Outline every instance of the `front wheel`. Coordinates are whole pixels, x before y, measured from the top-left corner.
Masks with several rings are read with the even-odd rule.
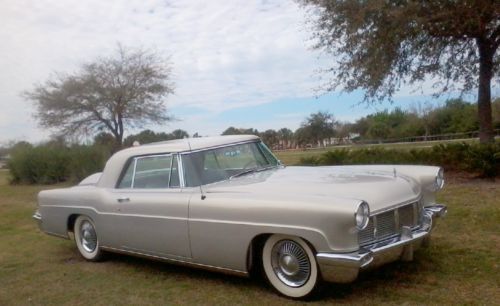
[[[80,253],[86,260],[93,261],[99,261],[102,257],[102,252],[100,248],[98,237],[93,221],[89,217],[81,215],[77,217],[75,221],[74,230],[74,235],[77,247]]]
[[[292,236],[275,234],[269,237],[264,245],[262,253],[262,260],[264,272],[268,280],[277,291],[286,296],[293,298],[304,298],[312,294],[318,286],[320,281],[316,260],[313,252],[307,243],[301,238]]]

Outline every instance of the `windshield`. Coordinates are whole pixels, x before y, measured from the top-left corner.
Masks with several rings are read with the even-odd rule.
[[[261,142],[252,142],[250,143],[238,144],[224,147],[211,149],[183,155],[182,157],[184,168],[186,187],[193,187],[229,179],[233,177],[278,166],[279,162],[266,146]]]

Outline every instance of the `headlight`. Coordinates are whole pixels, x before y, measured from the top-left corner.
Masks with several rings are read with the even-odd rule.
[[[362,230],[367,226],[369,219],[369,213],[370,215],[369,207],[367,203],[363,201],[358,206],[356,210],[355,216],[355,220],[356,226],[358,230]]]
[[[442,189],[444,185],[444,173],[443,168],[440,168],[436,177],[435,182],[436,186],[436,190]]]

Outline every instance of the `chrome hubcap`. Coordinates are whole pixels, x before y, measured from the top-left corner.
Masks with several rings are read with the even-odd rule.
[[[309,259],[304,249],[296,242],[289,240],[282,240],[275,244],[272,250],[271,264],[275,274],[282,282],[291,287],[299,287],[305,284],[309,280],[311,268]]]
[[[92,224],[88,221],[84,221],[81,226],[80,229],[80,241],[82,246],[85,251],[90,253],[94,252],[97,246],[97,236],[94,228]]]

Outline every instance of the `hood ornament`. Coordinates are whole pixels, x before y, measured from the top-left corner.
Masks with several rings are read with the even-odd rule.
[[[398,177],[397,176],[396,168],[394,166],[393,171],[394,178]]]

